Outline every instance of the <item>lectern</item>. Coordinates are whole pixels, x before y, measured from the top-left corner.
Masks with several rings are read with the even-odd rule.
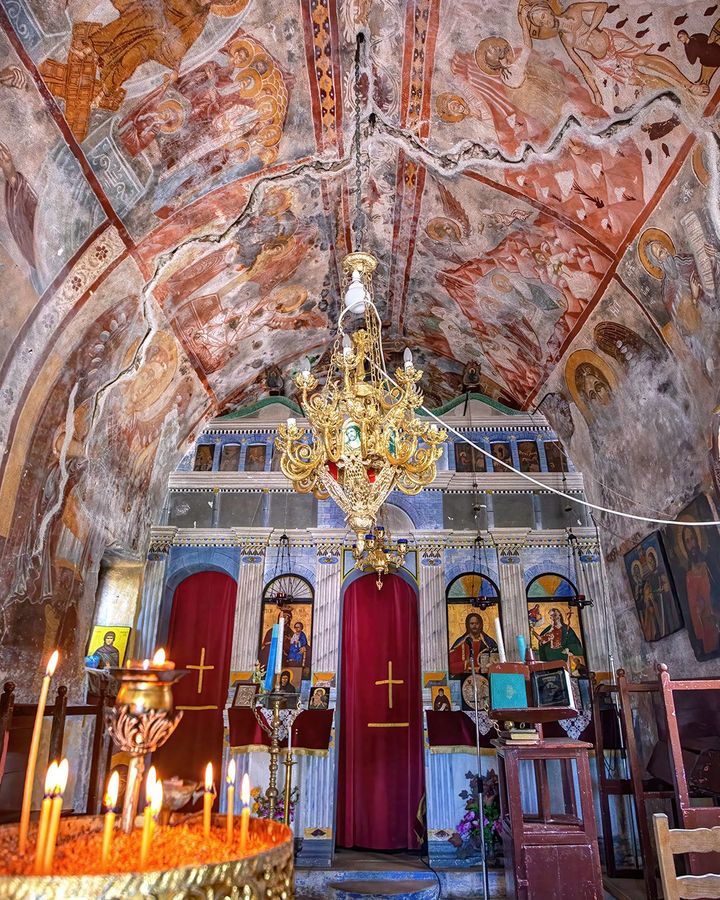
[[[589,763],[591,744],[566,738],[543,738],[543,723],[574,717],[578,713],[571,707],[527,707],[520,708],[491,709],[490,718],[507,724],[518,722],[534,725],[533,731],[526,734],[514,728],[499,732],[500,738],[493,742],[497,752],[500,795],[500,809],[507,895],[523,900],[604,900]],[[502,663],[490,667],[489,672],[523,674],[526,679],[526,696],[530,700],[529,681],[531,673],[557,667],[557,663],[535,662],[529,650],[526,664]]]
[[[592,744],[563,738],[551,738],[530,742],[497,740],[493,742],[498,754],[502,835],[508,896],[515,896],[520,900],[580,900],[603,900],[603,890],[588,755]]]

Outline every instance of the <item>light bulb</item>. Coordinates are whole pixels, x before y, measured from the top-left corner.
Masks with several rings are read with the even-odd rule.
[[[345,358],[349,357],[352,352],[352,345],[350,337],[344,333],[342,342],[343,350],[343,354]]]
[[[289,430],[293,429],[296,425],[296,419],[292,417],[288,417],[287,422],[287,426],[288,430]]]
[[[406,347],[403,354],[404,364],[405,368],[408,369],[412,367],[413,363],[413,358],[412,353],[410,349]]]
[[[365,305],[367,298],[367,293],[365,287],[362,282],[360,270],[354,270],[352,274],[352,280],[346,292],[344,300],[346,306],[350,312],[356,313],[360,313],[364,312]]]

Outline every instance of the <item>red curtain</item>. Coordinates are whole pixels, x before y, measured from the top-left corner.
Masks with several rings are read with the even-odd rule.
[[[168,657],[174,661],[177,668],[190,670],[174,687],[175,707],[185,707],[183,719],[167,743],[154,754],[153,761],[161,777],[177,776],[201,782],[207,762],[213,762],[216,786],[220,778],[223,738],[223,711],[227,698],[237,587],[236,582],[224,573],[202,572],[190,576],[179,584],[174,593],[168,637]]]
[[[337,842],[339,846],[386,850],[418,848],[417,816],[424,789],[421,683],[417,597],[412,588],[397,575],[386,576],[382,589],[376,588],[376,575],[367,575],[352,583],[345,594],[343,609],[340,704],[339,779],[338,797]]]

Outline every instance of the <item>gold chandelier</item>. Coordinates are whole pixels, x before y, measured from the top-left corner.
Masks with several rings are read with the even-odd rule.
[[[383,584],[382,576],[389,574],[390,570],[402,567],[408,550],[408,540],[400,538],[393,544],[391,536],[382,525],[378,525],[370,532],[365,535],[365,546],[361,549],[354,543],[352,550],[355,561],[355,568],[361,571],[374,570],[377,574],[376,583],[379,590]]]
[[[434,481],[446,432],[419,419],[415,413],[424,400],[416,386],[423,373],[414,367],[410,350],[405,350],[404,365],[395,370],[394,383],[386,376],[381,335],[381,322],[373,300],[372,276],[378,261],[370,254],[355,251],[343,260],[345,305],[341,313],[325,385],[317,392],[318,382],[307,366],[294,377],[301,394],[301,406],[310,426],[309,434],[292,418],[279,428],[278,445],[281,451],[280,468],[298,492],[314,494],[319,500],[331,497],[344,512],[348,526],[356,533],[359,553],[365,548],[365,536],[373,530],[380,507],[395,488],[406,494],[415,494]],[[348,335],[343,329],[343,320],[348,313],[364,315],[364,326]]]

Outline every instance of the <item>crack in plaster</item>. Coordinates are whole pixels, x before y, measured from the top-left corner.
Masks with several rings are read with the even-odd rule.
[[[460,141],[454,148],[439,154],[423,144],[413,130],[401,128],[390,123],[374,105],[373,112],[383,134],[377,137],[386,137],[391,144],[401,144],[404,152],[438,174],[454,174],[461,173],[476,165],[483,165],[492,162],[513,167],[526,164],[530,161],[547,159],[561,149],[567,137],[579,132],[589,141],[607,139],[630,129],[647,118],[649,111],[662,102],[666,101],[673,105],[677,111],[685,112],[681,99],[673,90],[667,90],[655,95],[627,115],[616,118],[598,130],[594,130],[572,113],[566,117],[545,149],[538,148],[527,142],[519,157],[506,156],[498,147],[472,141]],[[693,132],[697,127],[697,123],[690,124],[684,122]]]

